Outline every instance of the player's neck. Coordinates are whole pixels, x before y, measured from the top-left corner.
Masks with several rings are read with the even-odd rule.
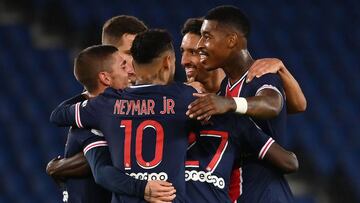
[[[243,49],[235,53],[230,59],[227,66],[224,68],[223,68],[227,76],[229,77],[230,81],[232,84],[241,78],[249,69],[254,62],[254,61],[247,49]]]
[[[149,84],[162,85],[166,85],[167,83],[161,75],[162,74],[151,73],[147,73],[149,74],[143,74],[137,75],[136,84],[137,85],[145,85]]]
[[[212,93],[217,93],[220,89],[220,87],[221,83],[225,76],[225,74],[223,70],[219,68],[219,69],[212,70],[214,71],[214,72],[211,76],[206,79],[207,80],[203,82],[204,88],[205,88],[207,92]]]
[[[99,95],[104,92],[107,87],[105,86],[103,87],[101,87],[93,91],[87,93],[87,95],[89,98],[93,98],[98,96]]]

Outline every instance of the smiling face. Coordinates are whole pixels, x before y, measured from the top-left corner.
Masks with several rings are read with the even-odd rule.
[[[206,70],[213,70],[222,67],[229,55],[231,51],[231,47],[229,47],[228,42],[228,32],[224,28],[224,26],[221,27],[217,21],[209,20],[204,20],[201,29],[201,37],[198,46],[197,44],[200,56],[200,61]]]
[[[197,45],[200,39],[200,36],[196,34],[191,33],[187,33],[183,38],[181,46],[181,52],[182,54],[181,63],[185,70],[187,81],[193,81],[191,80],[200,81],[204,81],[208,76],[208,74],[206,70],[205,70],[200,62],[200,57],[197,50]]]

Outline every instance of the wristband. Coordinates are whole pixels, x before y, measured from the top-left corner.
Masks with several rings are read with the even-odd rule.
[[[243,97],[233,97],[234,100],[236,104],[236,108],[235,112],[242,114],[245,114],[247,111],[248,105],[247,100]]]

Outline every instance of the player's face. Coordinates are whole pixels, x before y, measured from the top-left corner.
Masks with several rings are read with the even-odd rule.
[[[129,82],[133,84],[135,84],[136,79],[136,75],[134,69],[132,65],[133,58],[130,51],[133,41],[136,35],[132,34],[124,34],[121,39],[121,41],[117,47],[120,52],[127,63],[130,67],[131,69],[129,75]]]
[[[110,86],[116,89],[123,89],[127,87],[129,83],[128,84],[129,76],[130,71],[131,73],[132,68],[127,62],[121,55],[123,55],[118,52],[117,52],[113,54],[114,62],[111,66],[111,70],[110,74],[111,82]]]
[[[187,81],[197,81],[202,82],[207,78],[209,77],[209,73],[205,70],[203,66],[200,62],[200,56],[197,49],[197,45],[199,41],[201,36],[191,33],[187,33],[183,38],[181,46],[181,50],[182,54],[181,63],[185,70]]]
[[[203,65],[206,70],[213,70],[222,67],[230,52],[227,46],[227,33],[223,31],[217,21],[208,20],[204,20],[201,29],[201,37],[198,46],[200,57],[200,61]]]

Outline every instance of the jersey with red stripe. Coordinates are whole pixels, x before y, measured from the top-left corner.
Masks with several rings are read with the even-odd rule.
[[[52,113],[51,120],[60,125],[71,125],[75,124],[79,127],[88,127],[98,129],[102,131],[108,143],[111,156],[114,166],[124,171],[131,176],[143,180],[162,180],[171,182],[176,189],[176,198],[174,202],[186,202],[185,179],[184,181],[186,151],[188,142],[187,137],[190,127],[194,121],[189,120],[185,113],[189,104],[194,100],[193,93],[197,91],[189,86],[179,83],[174,83],[170,85],[144,85],[134,86],[121,91],[110,88],[106,89],[104,93],[93,99],[67,107],[59,107]],[[144,199],[116,194],[112,201],[115,202],[144,202]]]
[[[103,203],[110,202],[112,194],[111,193],[95,183],[93,176],[86,177],[88,178],[67,179],[63,193],[63,202],[76,203],[86,202],[93,203]],[[65,148],[65,158],[71,157],[80,152],[87,149],[90,149],[89,146],[96,147],[100,147],[107,146],[106,140],[102,137],[100,132],[95,131],[91,132],[92,130],[84,129],[73,128],[69,130],[67,142]]]
[[[253,122],[247,117],[228,113],[227,115],[215,116],[210,119],[209,123],[201,127],[197,132],[196,141],[189,146],[187,156],[186,169],[187,193],[192,202],[205,202],[210,203],[227,202],[231,202],[230,198],[228,194],[231,173],[235,162],[240,159],[243,152],[244,147],[250,148],[254,154],[258,154],[258,159],[263,159],[267,151],[270,147],[274,140],[265,134],[255,126]]]
[[[272,167],[268,163],[258,160],[255,155],[250,153],[246,158],[242,160],[243,165],[240,170],[239,167],[235,167],[232,176],[232,189],[230,192],[234,200],[240,195],[239,202],[292,202],[294,201],[292,193],[288,184],[284,177],[277,169]],[[259,92],[265,89],[270,89],[279,93],[283,99],[282,104],[282,109],[278,116],[272,119],[264,120],[253,118],[251,118],[259,128],[261,128],[265,133],[273,138],[277,142],[282,145],[285,141],[286,131],[286,122],[287,118],[285,96],[281,80],[277,74],[266,74],[259,78],[255,78],[249,83],[244,82],[246,79],[247,73],[245,73],[243,77],[238,81],[231,85],[227,77],[224,79],[221,86],[220,95],[234,97],[252,97],[258,95]]]

